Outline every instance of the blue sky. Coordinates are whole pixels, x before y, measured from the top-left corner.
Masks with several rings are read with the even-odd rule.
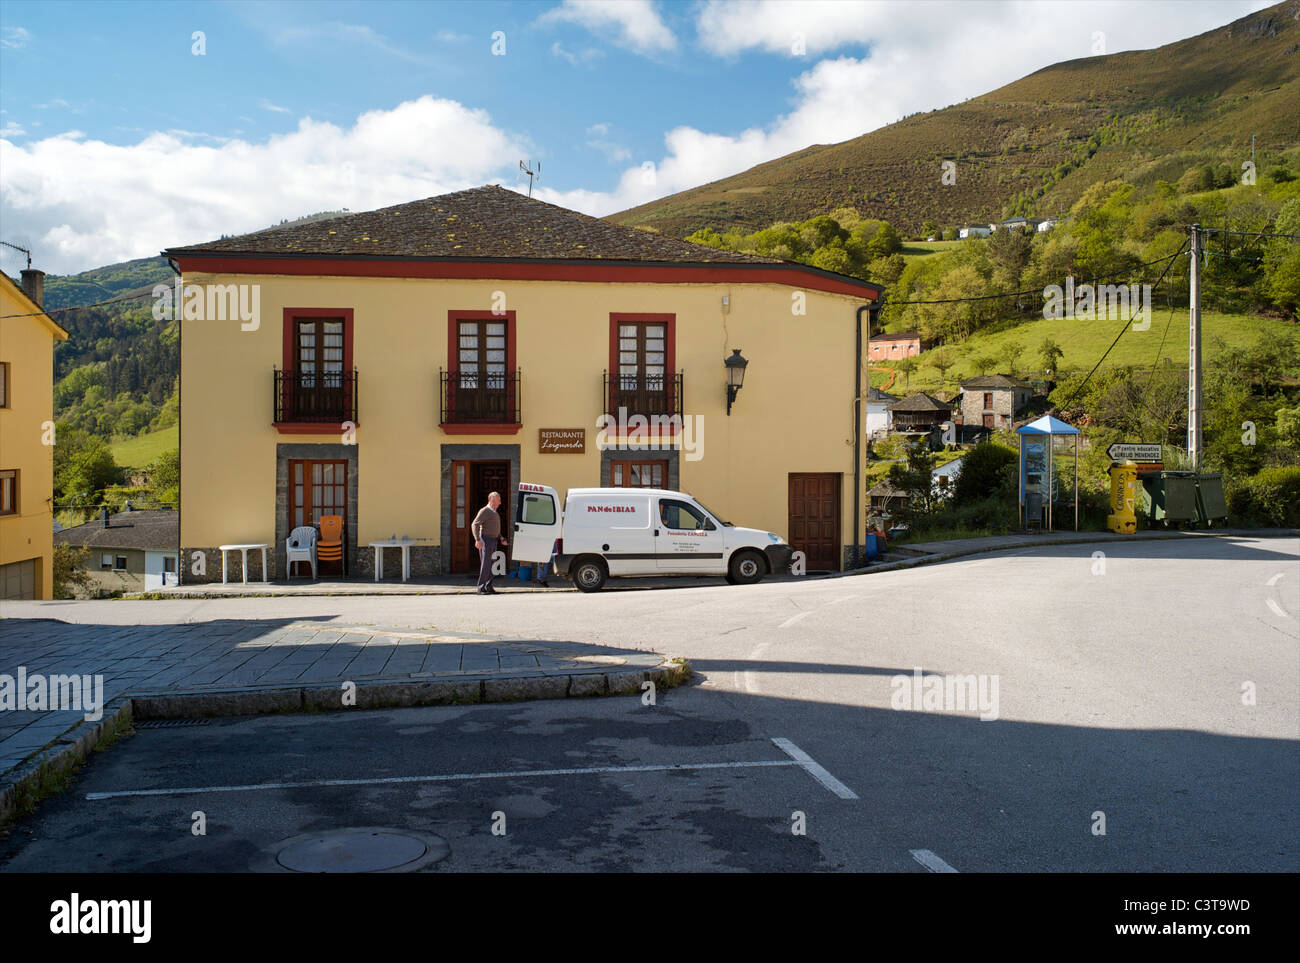
[[[601,0],[594,2],[139,3],[6,0],[0,12],[0,238],[33,247],[38,267],[64,274],[325,209],[366,209],[490,182],[516,186],[520,158],[542,162],[537,196],[600,216],[728,175],[814,143],[841,141],[917,112],[973,97],[1056,61],[1155,46],[1211,29],[1268,4],[1254,0],[1201,0],[1197,2],[780,2]],[[0,267],[21,267],[6,253]]]

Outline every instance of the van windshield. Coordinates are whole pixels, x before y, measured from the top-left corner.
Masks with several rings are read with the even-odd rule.
[[[707,513],[715,519],[722,525],[726,527],[734,527],[733,523],[723,520],[719,514],[713,511],[706,506],[698,499],[694,499],[697,505],[704,509]]]

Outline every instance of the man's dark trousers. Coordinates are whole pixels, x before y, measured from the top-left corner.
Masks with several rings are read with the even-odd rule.
[[[477,588],[481,591],[491,589],[493,576],[492,569],[494,555],[497,550],[499,538],[483,535],[480,539],[482,543],[480,571]]]

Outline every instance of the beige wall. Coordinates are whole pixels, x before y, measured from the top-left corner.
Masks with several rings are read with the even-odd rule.
[[[57,335],[46,318],[29,316],[35,307],[7,278],[0,278],[0,362],[8,363],[8,406],[0,409],[0,469],[19,470],[19,515],[0,517],[0,565],[36,558],[35,593],[37,598],[51,599],[52,515],[50,500],[52,496],[53,447],[42,442],[53,419],[53,347]]]
[[[182,478],[181,545],[189,548],[239,542],[273,542],[275,530],[275,450],[277,443],[340,443],[337,434],[280,434],[272,423],[272,367],[281,365],[284,308],[353,308],[354,364],[358,372],[359,544],[397,532],[439,539],[441,444],[519,444],[523,480],[565,488],[599,485],[600,467],[596,422],[603,406],[601,373],[609,366],[609,313],[615,312],[676,314],[676,368],[685,372],[685,412],[703,417],[703,459],[680,461],[680,486],[735,523],[787,534],[787,472],[843,472],[843,543],[852,544],[854,311],[863,299],[808,291],[806,316],[792,315],[792,288],[784,285],[594,283],[189,275],[185,283],[261,283],[258,330],[241,331],[239,321],[182,321],[181,451]],[[447,435],[439,429],[438,368],[447,368],[448,310],[491,310],[497,290],[517,317],[517,366],[522,369],[523,429],[516,435]],[[587,449],[584,455],[538,454],[538,428],[587,428]],[[723,358],[738,346],[751,364],[730,418],[726,415]]]

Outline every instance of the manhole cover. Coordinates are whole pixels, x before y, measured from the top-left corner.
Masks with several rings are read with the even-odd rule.
[[[395,831],[368,828],[333,831],[311,836],[298,837],[279,851],[276,860],[283,868],[302,873],[354,873],[377,872],[402,868],[412,868],[442,859],[449,853],[449,847],[440,837],[430,836],[423,838]]]

